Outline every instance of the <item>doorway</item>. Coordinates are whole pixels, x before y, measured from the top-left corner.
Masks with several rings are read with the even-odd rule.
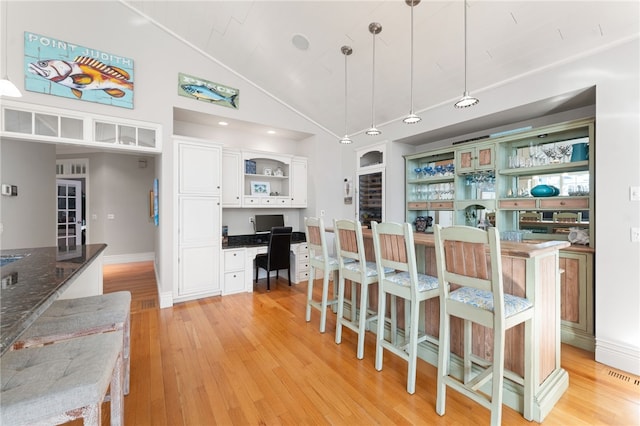
[[[85,221],[84,216],[84,198],[82,188],[82,182],[77,180],[56,179],[57,203],[57,244],[59,252],[70,251],[74,251],[77,247],[86,244],[84,225]]]

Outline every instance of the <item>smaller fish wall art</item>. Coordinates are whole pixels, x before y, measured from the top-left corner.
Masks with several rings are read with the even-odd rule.
[[[133,60],[131,59],[33,33],[25,32],[24,47],[25,90],[36,92],[133,109],[134,82],[133,77]]]
[[[239,109],[239,91],[240,90],[181,73],[178,74],[178,94],[186,97],[193,98],[200,101],[207,102],[235,109]]]

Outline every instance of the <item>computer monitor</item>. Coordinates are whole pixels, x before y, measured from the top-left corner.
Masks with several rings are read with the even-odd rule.
[[[284,215],[280,214],[274,214],[272,215],[255,215],[254,221],[256,233],[266,233],[270,232],[272,227],[280,227],[284,226]]]

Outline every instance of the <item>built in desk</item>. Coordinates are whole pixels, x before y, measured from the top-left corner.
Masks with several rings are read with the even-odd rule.
[[[267,252],[269,240],[269,234],[261,234],[228,235],[223,241],[222,248],[222,296],[242,292],[252,292],[255,267],[254,262],[256,255]],[[292,283],[299,283],[308,280],[309,267],[308,254],[305,232],[292,232],[291,241],[291,249],[290,270]],[[265,270],[259,270],[260,278],[266,277]]]
[[[566,241],[555,241],[520,242],[501,241],[504,292],[526,298],[533,303],[535,311],[534,338],[534,392],[535,398],[533,419],[541,423],[566,390],[569,382],[568,373],[561,366],[561,309],[559,251],[571,245]],[[524,365],[524,327],[522,324],[507,331],[505,349],[505,368],[522,376]],[[437,277],[434,234],[414,233],[418,271]],[[424,302],[424,311],[420,313],[425,322],[426,333],[437,339],[439,334],[439,297]],[[493,337],[492,331],[474,324],[474,354],[490,360]],[[452,368],[461,370],[462,340],[463,335],[462,321],[452,318],[451,327]],[[523,412],[522,386],[505,378],[504,403],[519,412]],[[437,367],[438,346],[424,341],[418,348],[419,357]],[[363,229],[366,255],[368,260],[375,260],[371,229]],[[370,309],[377,310],[377,285],[371,286]],[[397,305],[399,328],[404,328],[404,302]],[[350,293],[350,285],[344,288]]]
[[[107,244],[89,244],[70,251],[61,251],[56,247],[14,249],[0,251],[0,274],[2,281],[0,292],[0,340],[1,354],[9,349],[15,340],[57,299],[102,294],[102,256]]]

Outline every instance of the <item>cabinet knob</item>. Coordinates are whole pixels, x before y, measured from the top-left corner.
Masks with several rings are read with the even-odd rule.
[[[561,200],[560,205],[564,205],[563,206],[566,204],[564,203],[566,202],[562,201]]]

